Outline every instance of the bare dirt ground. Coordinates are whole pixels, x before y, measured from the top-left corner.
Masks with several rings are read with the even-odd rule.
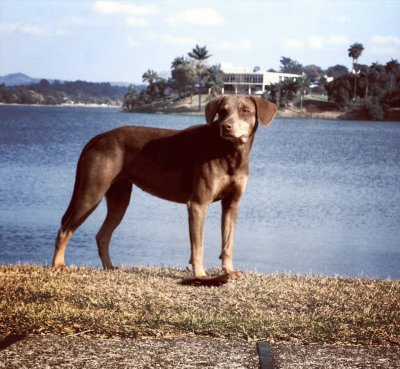
[[[372,369],[393,369],[400,368],[400,348],[397,346],[390,347],[378,346],[357,346],[335,345],[332,344],[326,345],[313,344],[307,345],[279,344],[272,346],[276,369]]]
[[[192,337],[168,339],[104,339],[77,337],[43,336],[30,336],[0,351],[0,367],[9,369],[18,368],[100,368],[104,369],[123,368],[219,368],[258,368],[258,357],[255,344],[251,343],[196,337]]]
[[[204,368],[233,369],[240,368],[247,369],[260,368],[258,354],[255,342],[232,341],[223,339],[204,337],[157,338],[153,339],[110,339],[74,336],[32,335],[0,341],[0,368],[12,369],[17,368],[92,368],[112,369],[117,368]],[[393,369],[400,368],[400,346],[373,346],[319,345],[300,345],[279,343],[272,345],[275,369],[331,369]]]

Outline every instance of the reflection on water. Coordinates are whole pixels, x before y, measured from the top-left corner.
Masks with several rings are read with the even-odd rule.
[[[240,208],[235,247],[235,263],[241,269],[263,272],[278,272],[309,273],[400,278],[400,124],[389,122],[384,123],[277,119],[268,129],[260,129],[253,148],[249,183]],[[76,163],[82,146],[95,134],[125,124],[136,124],[180,128],[204,122],[203,117],[126,114],[114,109],[63,108],[57,107],[16,107],[0,106],[0,263],[31,262],[48,265],[52,258],[54,238],[62,215],[69,201],[73,185]],[[126,265],[186,266],[189,258],[189,243],[186,208],[181,205],[159,200],[135,188],[130,206],[122,223],[113,236],[111,255],[115,264]],[[67,251],[67,262],[78,265],[100,266],[94,237],[105,215],[105,204],[101,205],[75,234]],[[207,221],[205,254],[207,267],[219,265],[220,239],[220,205],[214,203],[209,209]]]

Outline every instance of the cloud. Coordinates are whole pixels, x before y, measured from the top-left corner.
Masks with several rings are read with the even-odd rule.
[[[141,43],[137,41],[138,40],[131,36],[130,35],[127,39],[127,42],[130,47],[135,47],[133,48],[141,47],[142,45]]]
[[[305,40],[301,39],[289,38],[283,40],[282,42],[283,48],[288,49],[293,49],[302,50],[306,49],[327,50],[334,50],[340,47],[345,46],[349,44],[349,40],[346,36],[336,35],[320,36],[322,35],[312,35]]]
[[[13,23],[11,24],[0,24],[0,33],[21,33],[26,35],[35,36],[43,36],[47,34],[48,33],[46,29],[40,26],[32,24],[25,24]]]
[[[236,42],[232,42],[228,41],[224,42],[220,45],[220,48],[226,50],[240,50],[247,49],[245,50],[251,49],[252,46],[250,42],[246,39],[242,39]]]
[[[158,13],[158,8],[153,5],[139,5],[126,2],[115,1],[107,0],[99,0],[94,3],[93,8],[98,12],[109,15],[123,15],[128,17],[131,16],[147,16],[152,15]]]
[[[342,16],[338,16],[336,19],[337,22],[343,24],[349,24],[351,22],[351,18],[347,15],[340,15]]]
[[[55,35],[59,37],[66,37],[71,35],[71,33],[67,30],[63,28],[57,28],[54,32]]]
[[[63,26],[68,27],[90,27],[98,25],[98,22],[88,19],[88,17],[72,16],[73,17],[68,17],[64,19],[61,23]]]
[[[396,57],[400,55],[400,37],[392,35],[373,35],[370,40],[371,45],[370,52],[373,54],[384,55],[389,56]]]
[[[222,70],[226,69],[230,69],[234,68],[234,64],[235,63],[231,62],[223,61],[225,62],[221,62],[221,68]]]
[[[146,18],[132,17],[126,17],[125,20],[126,24],[130,26],[136,26],[143,27],[148,25],[148,22]]]
[[[297,49],[301,49],[304,48],[304,41],[299,39],[285,39],[283,42],[283,46],[284,48],[288,48],[293,49],[293,48]]]
[[[118,16],[123,16],[126,24],[130,26],[135,26],[144,27],[148,25],[148,21],[147,18],[152,15],[156,14],[160,11],[156,6],[152,5],[141,5],[125,2],[105,0],[99,0],[94,3],[93,7],[95,11],[101,13],[105,15]]]
[[[183,24],[197,26],[204,26],[215,27],[220,26],[224,24],[224,19],[218,13],[215,9],[209,8],[196,8],[183,11],[172,17],[167,18],[167,22],[174,25],[178,25]]]
[[[163,36],[164,41],[165,41],[170,44],[177,45],[184,45],[182,46],[189,45],[194,45],[197,43],[195,39],[190,37],[183,37],[177,36],[165,35],[166,36]]]
[[[328,36],[311,36],[308,41],[308,44],[310,48],[315,49],[334,49],[338,47],[342,47],[349,44],[349,40],[346,36],[336,35],[330,35]]]

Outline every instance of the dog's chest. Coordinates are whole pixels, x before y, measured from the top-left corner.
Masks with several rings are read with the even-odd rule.
[[[240,174],[232,175],[226,174],[224,175],[216,176],[214,185],[213,186],[213,201],[217,201],[227,197],[240,197],[243,193],[247,184],[247,180],[248,176],[245,174]]]

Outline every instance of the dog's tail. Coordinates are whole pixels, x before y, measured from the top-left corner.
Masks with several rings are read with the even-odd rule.
[[[76,215],[75,213],[79,208],[79,202],[82,201],[82,186],[85,179],[86,172],[83,162],[87,156],[93,148],[108,132],[106,132],[96,136],[89,141],[85,146],[82,151],[79,158],[76,169],[75,182],[73,191],[70,202],[68,206],[66,211],[61,220],[61,227],[63,228],[68,227],[70,221]],[[97,204],[93,204],[94,206]]]
[[[87,151],[89,147],[90,147],[104,134],[99,134],[101,135],[96,136],[89,141],[84,147],[81,153],[77,164],[76,171],[74,187],[71,199],[66,211],[63,216],[61,222],[61,226],[64,227],[67,223],[72,213],[74,208],[79,200],[78,197],[81,180],[81,162],[83,157]]]
[[[81,160],[79,159],[76,170],[75,180],[74,187],[70,202],[61,220],[61,227],[65,226],[68,221],[70,217],[74,207],[78,199],[77,200],[77,195],[79,191],[79,187],[81,175],[80,164]]]

